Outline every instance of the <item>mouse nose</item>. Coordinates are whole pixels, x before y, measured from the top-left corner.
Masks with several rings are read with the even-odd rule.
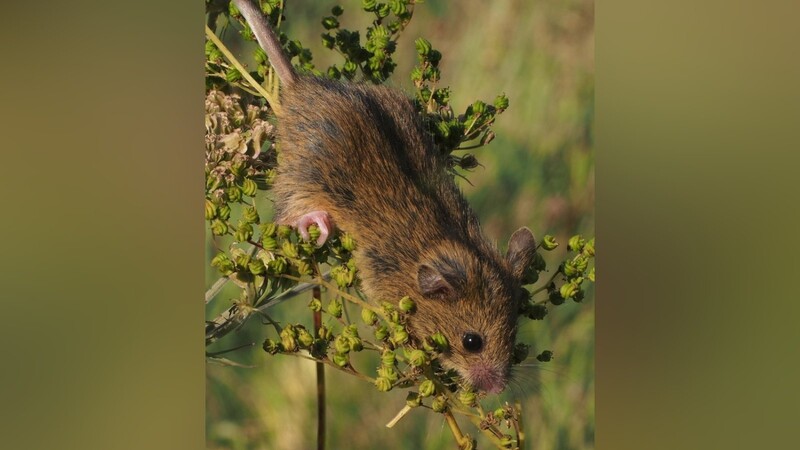
[[[471,366],[469,370],[469,382],[476,388],[480,390],[486,391],[492,394],[498,394],[504,389],[507,381],[503,371],[486,364],[479,363]]]

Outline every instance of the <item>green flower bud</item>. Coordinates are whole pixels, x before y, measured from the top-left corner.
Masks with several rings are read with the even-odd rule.
[[[429,397],[435,393],[435,385],[432,380],[425,380],[420,384],[419,389],[419,393],[421,397]]]
[[[342,71],[346,74],[354,74],[358,67],[356,63],[352,61],[347,61],[344,65]]]
[[[292,230],[288,225],[279,225],[277,229],[277,233],[278,237],[285,239],[290,237]]]
[[[404,2],[400,0],[390,0],[390,8],[393,14],[397,16],[399,16],[406,13],[407,11],[406,6]]]
[[[335,37],[331,36],[331,35],[326,33],[321,35],[323,46],[330,49],[333,49],[335,45]],[[329,70],[329,77],[330,75],[330,68]],[[335,77],[330,77],[333,78]]]
[[[365,324],[369,325],[373,325],[377,320],[377,314],[373,311],[367,308],[362,308],[361,315],[362,320]]]
[[[381,3],[382,4],[378,4],[376,11],[375,10],[376,14],[380,19],[384,18],[389,15],[390,10],[389,6],[390,5]]]
[[[459,401],[466,406],[471,407],[475,407],[477,404],[477,396],[474,392],[464,391],[462,390],[459,394]]]
[[[591,282],[595,282],[595,269],[596,268],[592,267],[587,277]]]
[[[568,242],[568,246],[569,250],[574,251],[581,251],[585,243],[585,239],[580,235],[575,235],[570,238]]]
[[[284,241],[282,248],[283,255],[287,257],[294,259],[299,255],[297,246],[289,241]]]
[[[523,343],[517,343],[514,348],[512,358],[512,364],[518,364],[526,360],[529,354],[529,346]]]
[[[259,223],[260,219],[256,208],[251,206],[245,209],[242,216],[245,221],[249,223]]]
[[[312,298],[309,303],[308,306],[312,311],[317,312],[321,311],[322,309],[322,303],[320,299],[314,298],[312,296]]]
[[[242,198],[242,190],[235,186],[232,186],[227,189],[226,193],[228,197],[231,202],[237,202],[241,200]]]
[[[257,189],[257,184],[254,180],[247,178],[249,179],[245,179],[242,185],[242,193],[247,196],[252,197],[256,195]]]
[[[380,326],[376,328],[374,334],[375,338],[379,341],[383,341],[388,337],[389,333],[388,328],[384,325],[380,325]]]
[[[205,203],[205,218],[206,220],[210,220],[214,218],[215,217],[217,213],[217,209],[216,205],[212,202],[206,198]]]
[[[281,344],[271,339],[266,339],[262,347],[265,351],[272,355],[276,354],[282,351]]]
[[[432,48],[431,43],[427,40],[423,38],[418,38],[415,42],[416,49],[418,54],[422,56],[427,56],[430,52]]]
[[[316,242],[318,238],[319,238],[321,234],[320,228],[315,224],[310,225],[307,230],[308,231],[309,237],[310,242]]]
[[[548,362],[552,359],[553,355],[553,352],[549,350],[546,350],[537,355],[536,359],[540,361],[541,362]]]
[[[336,318],[340,318],[342,314],[343,310],[343,306],[340,300],[335,298],[328,303],[327,310],[328,314]]]
[[[228,226],[226,222],[218,219],[214,219],[211,224],[211,228],[212,234],[219,236],[226,234],[228,230]]]
[[[409,392],[407,395],[406,401],[406,405],[412,408],[420,406],[422,403],[422,398],[418,393],[414,392]]]
[[[266,268],[263,262],[259,259],[255,259],[249,262],[248,268],[250,272],[254,275],[262,275],[266,272]]]
[[[566,278],[571,278],[575,276],[580,273],[576,267],[575,262],[573,261],[566,261],[564,264],[563,269],[563,273],[568,277]]]
[[[218,217],[223,220],[227,220],[230,216],[231,210],[230,206],[227,204],[223,204],[218,207],[217,214]]]
[[[331,12],[333,15],[338,17],[338,16],[342,15],[343,11],[343,9],[341,6],[337,5],[332,8]]]
[[[434,412],[441,413],[445,412],[447,409],[447,398],[443,395],[435,397],[431,405],[431,407]]]
[[[487,105],[483,102],[479,100],[478,100],[472,104],[472,113],[478,116],[482,114],[486,111],[486,107]]]
[[[348,338],[350,344],[351,350],[355,352],[359,352],[363,350],[363,343],[361,339],[357,337],[352,337]]]
[[[505,409],[501,407],[502,408],[497,408],[493,413],[496,419],[501,420],[505,420],[507,417],[507,413]]]
[[[334,65],[330,67],[329,67],[327,71],[327,74],[328,78],[337,80],[341,78],[341,73],[338,68]],[[326,44],[324,43],[324,45],[328,45]]]
[[[296,265],[296,268],[298,272],[301,276],[308,275],[312,274],[312,268],[311,266],[308,262],[304,261],[298,261]]]
[[[497,110],[502,111],[508,108],[509,104],[509,101],[505,94],[500,94],[502,95],[497,96],[494,102],[494,105]]]
[[[352,324],[350,325],[349,325],[343,329],[342,334],[343,335],[349,338],[352,337],[359,337],[358,332],[357,325],[353,324]]]
[[[298,335],[297,339],[303,348],[308,348],[314,343],[314,339],[312,335],[303,327],[298,328],[297,336]]]
[[[381,355],[381,361],[382,365],[393,367],[396,361],[396,356],[394,352],[389,350],[385,350]]]
[[[412,313],[416,310],[416,306],[413,300],[409,296],[405,296],[399,302],[398,306],[401,311],[405,313]]]
[[[233,83],[238,81],[242,79],[242,75],[241,74],[237,69],[233,68],[229,68],[226,72],[225,75],[226,79],[229,83]]]
[[[378,390],[382,392],[387,392],[391,390],[392,389],[392,385],[391,381],[386,378],[380,377],[379,377],[375,380],[375,384]]]
[[[425,364],[427,360],[425,352],[421,350],[412,350],[408,356],[408,362],[414,367],[419,367]]]
[[[298,346],[296,338],[296,333],[293,327],[289,325],[284,328],[280,333],[281,341],[282,346],[285,351],[290,352],[294,352],[298,350]]]
[[[335,364],[340,367],[344,367],[348,364],[349,360],[348,356],[345,354],[341,354],[335,353],[332,359]]]
[[[542,248],[548,251],[555,249],[559,244],[558,244],[553,236],[549,235],[545,235],[542,242]]]
[[[332,16],[328,16],[328,17],[323,18],[321,22],[323,26],[326,30],[329,30],[334,29],[339,27],[339,22],[336,18]]]
[[[317,336],[322,340],[330,342],[333,338],[333,334],[332,331],[323,325],[322,325],[317,332]]]

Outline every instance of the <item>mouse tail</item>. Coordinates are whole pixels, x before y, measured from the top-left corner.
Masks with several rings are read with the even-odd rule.
[[[297,79],[297,75],[293,68],[289,59],[283,51],[278,38],[267,19],[257,6],[250,0],[232,0],[243,16],[253,32],[260,46],[266,53],[278,77],[283,85],[288,87],[295,83]]]

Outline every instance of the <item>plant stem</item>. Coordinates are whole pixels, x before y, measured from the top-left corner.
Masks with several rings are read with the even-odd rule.
[[[325,422],[326,400],[324,364],[318,361],[316,363],[317,389],[317,417],[318,421],[317,434],[317,450],[325,450]],[[313,315],[315,335],[318,335],[322,324],[321,311],[315,311]],[[321,300],[321,288],[318,286],[313,288],[312,295],[314,299]]]
[[[461,430],[452,413],[448,410],[443,413],[444,416],[455,438],[458,445],[459,449],[463,448],[465,443],[465,439],[463,434]]]

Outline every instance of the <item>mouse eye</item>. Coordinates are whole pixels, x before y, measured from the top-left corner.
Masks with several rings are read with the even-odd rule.
[[[481,350],[483,345],[482,339],[480,335],[474,332],[468,332],[463,335],[462,340],[462,344],[465,349],[470,352],[475,353]]]

